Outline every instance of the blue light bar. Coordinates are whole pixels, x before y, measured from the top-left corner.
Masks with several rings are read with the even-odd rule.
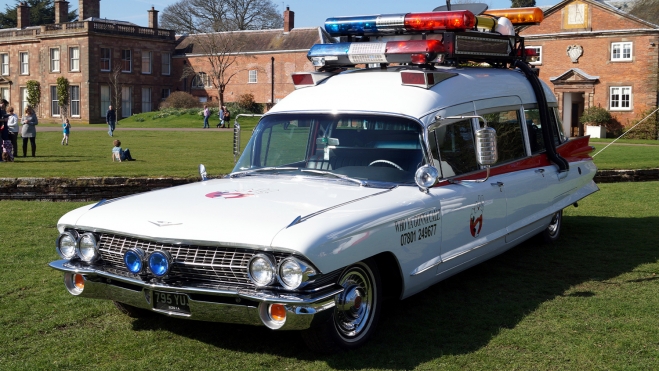
[[[378,15],[373,16],[362,16],[346,17],[328,18],[325,23],[325,30],[331,35],[343,35],[347,34],[356,35],[373,34],[378,32],[377,21]]]

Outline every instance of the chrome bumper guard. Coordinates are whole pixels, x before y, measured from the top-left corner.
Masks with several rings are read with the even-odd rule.
[[[84,276],[84,288],[77,296],[89,298],[112,300],[172,317],[213,322],[255,325],[265,325],[260,315],[260,307],[272,304],[282,304],[286,310],[286,321],[280,330],[303,330],[322,322],[332,315],[335,304],[334,297],[344,291],[343,287],[335,286],[317,293],[309,294],[284,293],[271,291],[260,291],[243,289],[233,290],[220,290],[189,286],[175,286],[163,283],[145,282],[140,279],[121,276],[88,266],[66,260],[60,260],[49,263],[49,267],[67,274],[78,274]],[[153,302],[153,290],[158,292],[184,294],[188,297],[190,313],[186,314],[154,309]]]

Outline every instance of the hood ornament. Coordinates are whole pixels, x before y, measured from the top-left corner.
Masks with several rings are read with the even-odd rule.
[[[160,221],[148,221],[151,223],[159,227],[165,227],[169,226],[182,225],[183,223],[178,222]]]

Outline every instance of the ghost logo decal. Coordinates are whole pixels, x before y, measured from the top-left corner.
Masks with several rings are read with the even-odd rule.
[[[252,193],[232,192],[228,192],[216,191],[218,192],[213,192],[205,195],[206,197],[211,198],[237,199],[249,197],[255,195]]]
[[[485,204],[483,195],[478,195],[478,201],[472,210],[470,217],[470,232],[473,237],[478,237],[481,231],[483,223],[483,213]]]

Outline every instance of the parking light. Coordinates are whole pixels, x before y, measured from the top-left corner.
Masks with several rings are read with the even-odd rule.
[[[173,264],[173,259],[170,253],[161,249],[150,254],[148,261],[149,268],[152,273],[157,277],[162,277],[168,274]]]
[[[146,253],[142,249],[138,248],[132,248],[125,252],[123,260],[125,264],[128,271],[134,274],[142,273],[146,265]]]

